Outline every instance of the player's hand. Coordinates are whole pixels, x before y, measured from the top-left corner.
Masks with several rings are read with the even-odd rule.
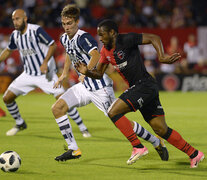
[[[88,70],[87,65],[79,61],[80,62],[78,62],[74,65],[76,69],[76,70],[82,74],[86,75],[86,74]]]
[[[160,58],[159,61],[162,63],[171,64],[179,60],[181,57],[180,53],[175,53],[170,56],[165,56]]]
[[[54,85],[53,87],[54,89],[59,88],[62,86],[63,80],[67,77],[65,75],[61,75],[58,79],[58,80]]]
[[[79,76],[78,80],[83,83],[85,76],[86,75],[83,75]]]
[[[42,74],[46,74],[48,72],[48,68],[47,63],[44,63],[44,61],[40,68],[40,70]]]

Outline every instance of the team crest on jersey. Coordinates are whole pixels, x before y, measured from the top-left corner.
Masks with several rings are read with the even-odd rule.
[[[32,42],[33,42],[33,40],[32,36],[29,36],[29,41]]]
[[[122,60],[123,59],[125,54],[124,53],[122,50],[120,51],[118,51],[117,54],[118,58]]]

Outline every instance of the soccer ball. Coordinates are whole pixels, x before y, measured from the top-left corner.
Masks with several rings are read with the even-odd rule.
[[[0,167],[2,171],[7,172],[14,172],[18,170],[21,164],[21,159],[19,155],[14,151],[7,151],[3,153],[0,156]]]

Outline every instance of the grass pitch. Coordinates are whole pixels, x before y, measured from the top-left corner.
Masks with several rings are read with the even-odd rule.
[[[185,179],[190,180],[207,179],[207,159],[200,163],[198,169],[189,169],[189,157],[166,142],[170,157],[168,162],[162,162],[151,144],[142,140],[143,144],[148,146],[149,154],[130,166],[125,163],[130,156],[131,152],[131,145],[119,131],[103,113],[92,104],[85,107],[79,108],[79,112],[93,137],[87,139],[83,137],[75,123],[71,122],[76,140],[82,152],[82,158],[63,162],[55,162],[54,157],[64,152],[63,149],[65,142],[53,117],[51,110],[51,106],[55,101],[53,97],[42,93],[32,93],[26,96],[19,97],[17,101],[20,111],[28,126],[27,130],[20,132],[15,136],[9,137],[5,136],[6,131],[14,125],[14,121],[7,111],[7,116],[0,119],[0,153],[9,150],[13,150],[17,152],[22,159],[22,164],[19,170],[14,173],[8,173],[0,172],[0,180],[45,180],[63,180],[67,179],[72,180],[130,180],[138,179],[157,180],[175,180],[173,179],[181,180]],[[201,92],[197,93],[193,92],[185,93],[178,92],[172,93],[160,92],[160,98],[166,114],[166,118],[168,125],[176,130],[192,145],[202,151],[203,151],[207,158],[207,103],[207,92]],[[148,124],[143,120],[139,112],[127,114],[129,119],[135,120],[151,132],[152,131]],[[6,109],[3,103],[1,94],[0,107]]]

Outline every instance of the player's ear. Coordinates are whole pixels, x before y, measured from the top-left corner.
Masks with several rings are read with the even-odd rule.
[[[26,15],[24,18],[25,23],[26,22],[27,22],[28,19]]]

